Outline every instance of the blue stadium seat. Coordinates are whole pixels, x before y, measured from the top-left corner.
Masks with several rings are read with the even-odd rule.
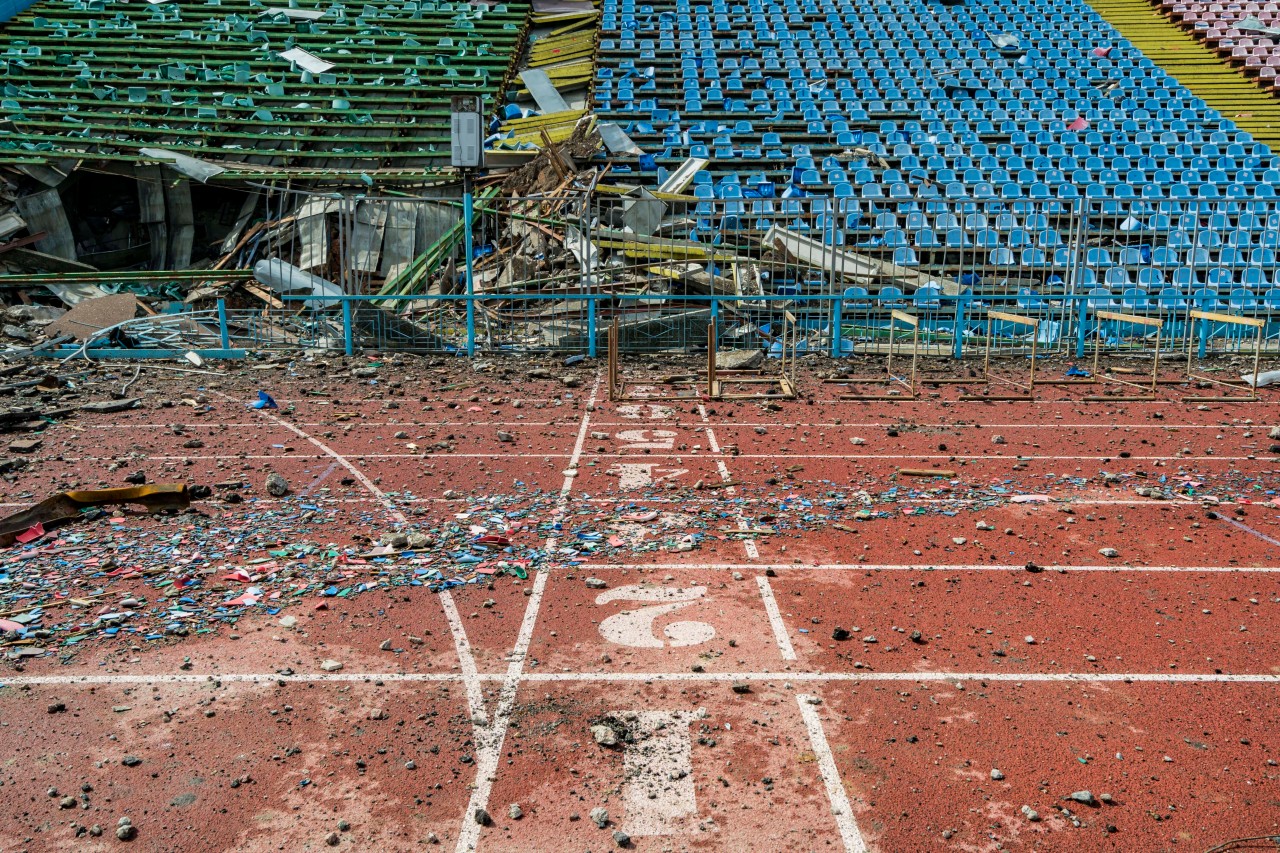
[[[935,263],[1070,270],[1078,287],[1108,286],[1118,293],[1212,290],[1258,294],[1280,274],[1280,160],[1126,42],[1089,6],[935,7],[926,0],[907,0],[896,6],[839,6],[823,0],[648,6],[629,0],[601,0],[596,114],[623,126],[658,159],[660,177],[691,156],[712,160],[687,191],[696,197],[694,236],[718,240],[717,212],[733,227],[784,224],[838,246],[846,237],[905,258],[921,250]],[[1020,55],[1001,52],[983,33],[1017,33],[1028,49]],[[778,190],[776,211],[742,197],[765,184]],[[723,181],[760,171],[761,182]],[[1106,57],[1090,53],[1100,43],[1112,48]]]

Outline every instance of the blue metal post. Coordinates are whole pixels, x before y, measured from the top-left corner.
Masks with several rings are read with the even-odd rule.
[[[588,356],[594,359],[597,355],[597,329],[596,300],[592,298],[588,298]]]
[[[222,349],[226,350],[230,349],[229,331],[227,323],[226,308],[225,300],[220,297],[217,301],[217,311],[218,315]]]
[[[953,331],[953,359],[960,360],[963,356],[963,330],[965,322],[965,313],[966,315],[965,303],[968,298],[968,294],[962,293],[957,296],[956,304],[955,323]]]
[[[473,201],[471,172],[468,168],[464,173],[464,194],[463,198],[464,214],[464,235],[465,281],[467,301],[466,311],[467,323],[467,354],[474,357],[476,336],[473,267],[473,232],[472,228],[473,208]]]
[[[353,327],[352,318],[352,309],[351,300],[344,298],[342,302],[343,325],[344,347],[346,356],[354,355]]]
[[[1087,318],[1088,298],[1079,298],[1079,304],[1076,334],[1076,358],[1083,358],[1085,354]]]
[[[1203,360],[1206,356],[1209,322],[1207,319],[1199,318],[1198,346],[1198,351],[1197,358]]]
[[[842,298],[835,299],[831,315],[832,319],[831,346],[831,355],[833,358],[841,356],[842,334]]]

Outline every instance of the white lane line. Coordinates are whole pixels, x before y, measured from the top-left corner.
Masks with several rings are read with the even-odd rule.
[[[395,682],[417,683],[424,682],[458,682],[462,677],[452,673],[319,673],[284,675],[276,673],[213,673],[184,673],[26,676],[0,677],[0,687],[52,685],[78,686],[156,684],[221,683],[254,683],[258,684],[367,683],[374,685],[378,682],[390,683]]]
[[[1128,430],[1144,429],[1168,431],[1187,430],[1251,430],[1259,428],[1257,424],[1216,424],[1136,423],[1132,424],[1080,423],[1055,422],[1035,423],[1030,422],[997,424],[954,423],[914,424],[922,428],[979,429],[1008,429],[1025,428],[1038,430],[1067,428],[1076,429]],[[566,425],[567,421],[476,421],[462,420],[441,422],[344,420],[298,422],[298,426],[346,429],[350,427],[386,427],[407,428],[545,426]],[[729,429],[763,427],[781,428],[792,427],[839,429],[872,429],[893,427],[902,428],[902,423],[875,422],[853,423],[813,422],[795,423],[734,421],[721,423],[720,427]],[[199,428],[214,429],[248,427],[260,427],[259,423],[225,423],[196,422],[181,424],[184,432]],[[636,420],[620,421],[596,421],[596,427],[635,427]],[[170,429],[174,424],[142,424],[126,423],[128,429]],[[697,422],[680,422],[664,421],[665,426],[690,428],[701,425]],[[121,424],[89,424],[90,429],[120,430]]]
[[[1219,518],[1226,521],[1236,527],[1274,546],[1280,547],[1280,541],[1239,521],[1236,519],[1219,513]]]
[[[667,836],[687,832],[685,822],[697,815],[697,808],[693,769],[691,724],[702,717],[695,712],[642,710],[626,714],[630,736],[625,740],[622,794],[625,810],[624,832],[633,837]]]
[[[1031,511],[1044,507],[1053,507],[1055,513],[1060,506],[1147,506],[1159,509],[1170,509],[1173,503],[1147,498],[1129,500],[1099,500],[1066,496],[1052,498],[1046,502],[1035,502],[1018,505],[1010,503],[1007,508],[1016,508]],[[681,497],[667,497],[655,495],[633,495],[619,493],[611,496],[578,498],[583,503],[616,505],[622,507],[639,507],[649,504],[723,504],[723,498]],[[303,501],[298,498],[284,500],[269,498],[247,498],[245,503],[254,506],[285,506],[302,503],[323,506],[341,504],[384,503],[379,498],[367,496],[341,497],[322,495]],[[959,506],[982,505],[994,511],[1003,507],[989,505],[988,500],[957,498],[922,498],[895,502],[901,506],[928,505]],[[440,503],[454,505],[464,509],[471,505],[465,495],[460,498],[422,497],[396,499],[399,506]],[[31,505],[27,502],[0,502],[0,508],[25,508]],[[763,498],[743,496],[739,500],[746,504],[764,503]],[[1198,501],[1188,500],[1189,504],[1199,506]]]
[[[477,675],[477,668],[450,590],[443,590],[438,595],[452,635],[461,670],[466,681],[469,710],[472,720],[485,720],[486,714],[483,699],[483,691]],[[344,456],[303,430],[266,410],[258,410],[259,414],[310,443],[348,470],[355,479],[372,495],[379,499],[393,519],[402,524],[409,525],[408,519],[391,498],[374,483],[357,467]],[[229,400],[234,399],[214,390],[212,393]]]
[[[1096,455],[969,455],[938,453],[898,454],[844,453],[837,454],[789,453],[740,453],[732,458],[747,460],[766,459],[797,459],[857,461],[872,460],[1055,461],[1059,460],[1072,461],[1106,460],[1117,463],[1145,461],[1269,461],[1258,456],[1207,455],[1203,456],[1175,455],[1130,456],[1122,459],[1116,453]],[[573,458],[571,453],[505,453],[493,451],[478,453],[447,452],[433,453],[351,453],[350,458],[358,460],[375,459],[409,459],[434,460],[479,458],[498,462],[505,459],[546,459]],[[254,460],[317,460],[324,456],[282,452],[278,454],[146,455],[138,459],[165,462],[189,460],[201,461]],[[711,458],[716,457],[691,452],[667,453],[632,453],[609,452],[587,454],[598,459],[627,458],[668,459]],[[126,454],[115,456],[59,456],[59,462],[113,462]],[[712,434],[709,428],[707,434],[714,453],[720,453],[719,446],[710,441]],[[722,459],[715,458],[722,474],[727,470]]]
[[[440,602],[450,629],[458,656],[462,678],[466,687],[469,711],[473,721],[477,724],[487,724],[488,720],[482,686],[478,674],[477,666],[461,619],[452,596],[441,595]]]
[[[893,460],[1040,461],[1070,460],[1074,461],[1107,460],[1118,463],[1138,461],[1230,461],[1259,460],[1257,456],[1240,456],[1210,455],[1198,456],[1169,454],[1119,457],[1118,453],[1090,455],[978,454],[971,455],[928,452],[912,454],[849,453],[809,453],[738,453],[733,458],[742,459],[826,459],[855,461],[866,460]],[[664,454],[657,453],[641,454],[607,453],[598,455],[603,458],[641,455],[659,458],[670,457],[690,457],[701,458],[700,454],[685,452]]]
[[[623,492],[650,487],[653,481],[650,472],[653,466],[646,464],[621,464],[616,466],[618,478],[618,489]]]
[[[477,730],[476,778],[462,822],[455,850],[459,853],[468,853],[475,850],[483,827],[474,820],[477,809],[487,809],[492,789],[518,691],[524,675],[524,667],[549,575],[545,565],[535,573],[534,584],[502,684],[491,727],[486,731]],[[594,408],[601,382],[599,369],[585,406],[579,430],[553,515],[553,525],[562,523],[568,514],[570,493],[576,480],[577,466],[588,433],[591,413]],[[549,558],[553,558],[558,545],[558,536],[553,533],[546,541],[545,552]]]
[[[521,679],[528,683],[574,682],[632,683],[643,682],[720,683],[742,681],[771,682],[856,682],[865,681],[888,682],[964,682],[969,681],[1059,683],[1110,683],[1123,682],[1167,684],[1186,683],[1241,683],[1280,684],[1280,674],[1254,673],[1233,675],[1214,673],[1072,673],[998,672],[994,673],[930,671],[910,672],[878,672],[862,671],[855,673],[821,672],[734,672],[712,673],[675,672],[625,673],[527,673]]]
[[[709,420],[706,406],[700,403],[697,410],[704,426],[704,430],[711,451],[716,454],[721,454],[721,449]],[[748,559],[757,560],[760,556],[757,545],[753,538],[748,536],[742,539],[743,547]],[[717,468],[723,482],[730,482],[732,477],[726,463],[723,459],[716,459]],[[740,505],[736,505],[735,514],[739,529],[748,530],[750,526]],[[738,491],[736,487],[730,486],[725,489],[725,493],[729,495],[737,495]]]
[[[723,498],[679,497],[666,497],[654,495],[619,494],[602,497],[582,497],[578,500],[583,503],[616,505],[622,507],[639,507],[649,504],[723,504]],[[1010,504],[1006,507],[1033,511],[1038,508],[1052,507],[1055,513],[1060,506],[1147,506],[1159,509],[1170,509],[1173,503],[1147,498],[1128,500],[1098,500],[1067,496],[1051,498],[1048,502],[1035,502],[1018,505]],[[323,506],[342,504],[383,503],[380,499],[368,496],[340,497],[322,495],[303,501],[297,498],[282,500],[270,498],[247,498],[245,504],[255,506],[285,506],[302,503]],[[900,506],[929,505],[957,506],[982,505],[994,511],[1003,507],[989,505],[988,500],[957,498],[921,498],[896,502]],[[456,505],[463,510],[470,505],[465,495],[461,498],[420,497],[396,499],[399,506],[440,503]],[[0,508],[25,508],[31,505],[27,502],[0,503]],[[757,504],[763,502],[763,498],[743,496],[739,500],[746,504]],[[1186,502],[1199,507],[1199,502],[1191,500]]]
[[[1222,513],[1215,513],[1216,519],[1232,525],[1269,544],[1280,547],[1280,541],[1247,525],[1233,517]],[[1185,506],[1197,505],[1195,499],[1186,495],[1176,495],[1179,504]]]
[[[775,672],[729,672],[713,673],[669,672],[523,673],[517,677],[521,683],[579,682],[594,683],[636,683],[657,682],[696,683],[769,682],[853,683],[860,682],[932,682],[1069,683],[1133,683],[1166,685],[1187,684],[1280,684],[1280,673],[1144,673],[1122,672],[1081,673],[932,671],[856,672],[801,672],[787,670]],[[26,685],[89,686],[114,685],[215,683],[365,683],[375,686],[379,683],[454,683],[462,681],[462,676],[452,673],[411,673],[397,672],[323,673],[284,675],[273,673],[214,673],[156,673],[92,675],[28,675],[0,677],[0,688]],[[507,673],[481,673],[480,681],[506,684],[511,679]]]
[[[499,460],[506,459],[533,459],[566,458],[571,454],[561,453],[503,453],[496,451],[485,453],[370,453],[362,452],[349,454],[350,458],[358,461],[376,459],[415,459],[436,461],[451,458],[469,459],[474,458]],[[200,461],[253,460],[289,460],[310,461],[324,458],[323,454],[308,454],[282,452],[278,454],[240,454],[179,456],[161,455],[147,455],[138,460],[169,461],[193,460]],[[62,456],[59,461],[72,462],[112,462],[126,455],[118,456],[84,456],[80,457]]]
[[[1036,400],[1019,401],[1019,405],[1036,407],[1036,409],[1045,409],[1049,406],[1062,406],[1080,402],[1070,397],[1061,397],[1055,400],[1045,397],[1037,397]],[[851,400],[813,400],[815,406],[851,406]],[[1152,406],[1165,405],[1176,408],[1184,404],[1174,398],[1167,400],[1158,400],[1151,402]],[[983,380],[974,380],[975,387],[981,385]],[[934,405],[933,403],[918,401],[924,406]],[[982,407],[974,406],[973,411],[983,411]],[[991,401],[988,405],[1001,401]],[[907,403],[912,401],[905,400],[901,403]],[[1082,407],[1089,404],[1082,402]],[[921,384],[930,384],[926,382]]]
[[[501,676],[501,686],[491,727],[476,730],[476,775],[455,849],[460,853],[468,853],[475,850],[483,827],[473,819],[478,809],[487,809],[517,693],[522,680],[524,664],[549,574],[544,568],[535,573],[533,588],[506,674]],[[486,680],[494,680],[494,676],[488,676]]]
[[[859,829],[846,791],[840,778],[833,754],[827,740],[812,696],[802,694],[797,696],[799,707],[828,796],[832,812],[846,851],[850,853],[868,853],[868,848]]]
[[[1098,453],[1094,455],[1064,456],[1060,455],[1042,456],[1035,453],[851,453],[737,453],[732,459],[832,459],[850,461],[881,459],[955,460],[974,461],[990,460],[1003,461],[1107,460],[1114,462],[1142,462],[1161,461],[1196,462],[1211,461],[1236,462],[1248,460],[1269,461],[1256,456],[1180,456],[1170,452],[1163,456],[1130,456],[1120,457],[1119,453]],[[443,451],[438,453],[348,453],[343,459],[410,459],[433,460],[456,459],[485,459],[497,461],[508,459],[572,459],[572,453],[507,453],[496,451],[481,453],[460,453]],[[673,453],[638,452],[626,453],[613,451],[587,454],[598,459],[715,459],[722,476],[728,472],[722,456],[712,456],[722,452],[715,434],[709,426],[705,431],[713,455],[688,451]],[[259,459],[282,460],[311,460],[324,459],[324,453],[295,453],[282,451],[278,453],[206,453],[200,456],[142,456],[141,460],[161,462],[176,462],[184,460],[217,461]],[[114,462],[125,454],[114,456],[58,456],[59,462]]]
[[[777,602],[768,579],[765,575],[759,574],[756,579],[763,601],[781,656],[783,660],[792,661],[797,659],[795,651],[791,642]]]
[[[300,498],[306,498],[313,492],[336,470],[340,467],[340,463],[336,460],[330,464],[328,468],[314,479],[299,495]]]
[[[799,571],[904,571],[931,572],[963,571],[1026,572],[1026,564],[874,564],[870,563],[828,564],[692,563],[674,563],[657,562],[644,564],[622,563],[613,564],[585,563],[575,565],[578,570],[602,571],[613,569],[631,570],[738,571],[750,570]],[[1127,573],[1135,572],[1170,573],[1280,573],[1280,566],[1214,566],[1076,565],[1054,564],[1037,567],[1045,572],[1064,573],[1080,572]]]
[[[563,421],[538,421],[528,420],[506,421],[474,421],[466,420],[431,422],[407,421],[373,421],[362,419],[335,419],[327,421],[297,421],[296,425],[302,427],[319,427],[340,429],[344,431],[356,427],[433,428],[528,426],[552,426],[573,424],[573,420]],[[258,422],[238,423],[198,422],[181,422],[181,430],[237,428],[262,427]],[[171,429],[177,422],[165,424],[138,424],[123,422],[128,429]],[[122,424],[90,424],[88,428],[104,430],[119,430]]]
[[[371,494],[380,500],[389,512],[398,522],[408,524],[407,517],[401,512],[392,499],[375,484],[357,467],[344,456],[303,430],[266,410],[258,410],[260,415],[315,446],[325,456],[332,458],[349,471],[356,480]],[[220,392],[210,392],[234,403],[234,398]],[[188,457],[216,459],[238,457],[214,457]],[[280,458],[278,457],[240,457],[244,458]],[[152,459],[163,459],[167,457],[148,457]],[[183,457],[170,457],[178,460]]]
[[[1167,431],[1192,429],[1215,430],[1259,430],[1258,424],[1198,424],[1163,422],[1159,423],[1100,423],[1096,421],[1085,423],[1067,423],[1056,421],[1047,423],[1035,422],[1000,423],[971,422],[957,423],[920,423],[912,421],[913,428],[946,429],[1013,429],[1024,428],[1037,430],[1070,428],[1078,429],[1125,430],[1147,429]],[[915,430],[907,427],[906,422],[764,422],[735,421],[719,423],[721,427],[727,429],[762,427],[780,429],[800,428],[849,429],[876,429],[897,428],[909,435]],[[632,421],[597,421],[597,427],[624,426],[636,424]],[[696,422],[665,421],[663,426],[691,428],[700,425]]]

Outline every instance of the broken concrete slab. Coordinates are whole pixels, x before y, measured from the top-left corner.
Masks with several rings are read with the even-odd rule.
[[[15,305],[4,310],[4,318],[13,323],[23,324],[30,323],[38,323],[47,324],[65,315],[68,311],[62,307],[33,304],[31,305]]]
[[[736,350],[718,351],[716,355],[716,369],[728,371],[733,370],[751,370],[759,368],[765,361],[764,351],[757,349],[752,350]]]
[[[83,411],[98,413],[115,413],[125,411],[137,407],[141,402],[139,398],[128,398],[120,400],[99,401],[82,404],[79,408]]]
[[[54,336],[69,334],[77,341],[84,341],[93,337],[104,329],[113,327],[134,318],[138,314],[139,302],[133,294],[123,293],[82,300],[72,309],[56,319],[46,329],[48,334]]]

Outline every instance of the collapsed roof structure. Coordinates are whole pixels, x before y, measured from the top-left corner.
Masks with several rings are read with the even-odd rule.
[[[831,0],[692,6],[684,0],[637,6],[633,0],[535,0],[531,3],[418,0],[269,6],[259,0],[40,0],[0,30],[6,77],[0,108],[0,265],[21,300],[67,304],[122,291],[140,296],[140,311],[209,310],[221,298],[221,335],[267,344],[332,345],[452,349],[466,338],[493,347],[576,347],[601,337],[609,316],[657,347],[699,340],[707,316],[723,309],[746,337],[767,342],[770,317],[813,295],[827,297],[795,312],[819,347],[840,322],[836,299],[854,314],[876,296],[929,308],[960,292],[1027,294],[1025,308],[1039,308],[1039,294],[1090,293],[1136,310],[1158,308],[1168,285],[1183,302],[1204,288],[1229,311],[1231,294],[1265,305],[1280,269],[1268,240],[1280,210],[1271,149],[1146,60],[1082,1],[1043,17],[915,0],[892,8],[848,9]],[[450,167],[450,100],[459,93],[480,96],[486,123],[487,168],[477,175],[474,215],[465,222],[459,173]],[[470,288],[481,301],[449,299]]]

